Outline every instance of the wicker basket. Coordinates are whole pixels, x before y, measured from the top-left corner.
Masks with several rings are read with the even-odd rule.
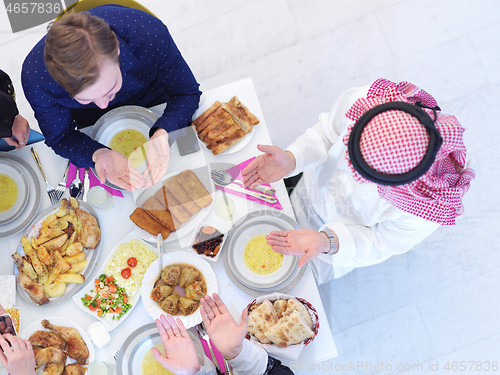
[[[310,303],[304,299],[299,297],[293,297],[303,304],[307,309],[312,318],[313,324],[313,329],[312,329],[314,333],[313,337],[307,339],[303,341],[303,345],[306,346],[314,340],[317,335],[320,326],[318,314],[314,307]],[[252,302],[247,305],[247,310],[251,308],[257,302],[255,298]],[[247,331],[246,338],[250,341],[250,335]],[[273,303],[277,299],[268,300]],[[258,299],[265,297],[266,296],[262,296]]]

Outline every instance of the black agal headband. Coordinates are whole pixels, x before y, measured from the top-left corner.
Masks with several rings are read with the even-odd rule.
[[[440,147],[442,143],[442,139],[439,132],[434,123],[437,117],[436,110],[441,110],[437,106],[433,108],[424,105],[418,102],[414,105],[404,102],[389,102],[377,106],[369,110],[360,117],[353,127],[348,142],[348,151],[350,160],[355,170],[363,177],[371,181],[381,185],[388,185],[393,186],[407,184],[419,178],[426,173],[433,163]],[[366,125],[376,116],[383,112],[393,110],[397,110],[405,112],[416,118],[425,128],[430,137],[428,146],[425,155],[416,167],[406,173],[398,174],[390,174],[382,173],[370,167],[363,158],[360,149],[360,143],[361,135]],[[430,108],[434,113],[434,120],[424,111],[418,107]]]

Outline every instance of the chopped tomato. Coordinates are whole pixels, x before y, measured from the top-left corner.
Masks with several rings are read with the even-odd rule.
[[[112,285],[111,284],[108,288],[108,291],[111,293],[116,293],[117,291],[117,290],[116,286]]]
[[[87,295],[86,298],[88,300],[92,300],[92,297],[89,295]]]
[[[114,311],[114,312],[119,314],[122,310],[122,308],[121,307],[117,307]]]
[[[93,306],[93,304],[90,304],[89,307],[90,310],[93,311],[97,310],[98,308],[97,304],[96,306]]]
[[[127,262],[128,265],[133,268],[134,267],[136,267],[137,263],[137,259],[134,257],[132,257],[128,259]]]
[[[100,279],[96,279],[95,282],[95,284],[100,284]]]
[[[111,276],[108,278],[109,282],[114,282],[114,278],[115,277]]]
[[[109,293],[108,292],[104,292],[101,294],[103,298],[108,298],[109,297]]]
[[[112,313],[115,313],[117,311],[111,307],[109,307],[109,311]]]
[[[97,305],[100,306],[102,302],[100,298],[97,298],[96,301]]]
[[[123,302],[126,303],[127,303],[128,300],[126,295],[123,295],[122,298]]]
[[[131,272],[130,268],[126,268],[121,271],[121,276],[125,279],[126,279],[130,278],[132,273]]]

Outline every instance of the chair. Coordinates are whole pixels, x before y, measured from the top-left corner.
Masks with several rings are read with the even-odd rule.
[[[108,5],[113,4],[125,6],[131,8],[138,9],[146,12],[157,18],[159,18],[148,9],[139,3],[133,0],[108,0],[104,2],[101,0],[79,0],[65,9],[56,17],[55,21],[59,20],[62,17],[72,11],[79,12],[85,11],[101,5]]]

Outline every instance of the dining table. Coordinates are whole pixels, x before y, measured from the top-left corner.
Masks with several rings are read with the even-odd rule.
[[[209,90],[203,91],[199,105],[212,98],[237,95],[259,119],[260,123],[254,127],[252,135],[245,142],[244,146],[232,152],[231,148],[218,155],[213,155],[207,148],[200,144],[200,151],[184,156],[180,156],[175,142],[172,147],[172,155],[168,173],[202,165],[222,168],[236,165],[260,154],[257,148],[258,144],[272,144],[263,112],[260,105],[258,94],[250,77]],[[325,311],[312,271],[309,266],[300,280],[287,294],[305,299],[316,309],[319,319],[319,327],[317,335],[311,343],[304,347],[298,358],[293,360],[278,358],[285,364],[291,366],[308,366],[330,360],[338,355],[328,320],[329,312]],[[101,241],[98,255],[94,264],[89,264],[93,269],[83,286],[98,277],[106,259],[113,247],[124,237],[135,230],[132,222],[129,217],[136,207],[136,200],[141,191],[131,192],[123,191],[123,197],[112,197],[112,206],[104,210],[96,209],[101,231]],[[20,298],[18,286],[15,306],[20,309],[20,331],[32,322],[45,317],[61,316],[75,321],[85,330],[97,319],[85,312],[70,298],[55,306],[49,303],[41,306],[31,304]],[[110,332],[111,340],[107,345],[101,348],[95,347],[95,358],[106,362],[111,369],[110,374],[116,373],[115,361],[112,356],[120,349],[131,333],[141,326],[154,322],[140,301],[137,307],[123,317],[124,321]],[[10,153],[20,157],[30,164],[36,171],[42,191],[42,198],[38,214],[51,206],[44,182],[30,154],[30,147],[36,147],[50,185],[56,186],[61,179],[68,161],[57,155],[43,143],[38,143]],[[255,295],[251,295],[237,287],[226,272],[222,256],[215,262],[209,262],[218,279],[219,295],[233,315],[239,316],[244,308],[255,299]],[[244,198],[227,194],[236,205],[232,217],[226,218],[217,215],[214,210],[210,210],[201,220],[219,229],[229,231],[233,224],[250,213],[261,210],[277,210]],[[20,232],[0,239],[0,247],[4,261],[0,262],[0,275],[14,275],[14,264],[10,255],[17,251],[21,238],[25,233],[25,229]],[[282,180],[271,184],[276,190],[276,196],[282,207],[281,213],[295,219],[294,211]],[[181,237],[164,243],[163,252],[185,251],[190,244],[192,232]],[[149,108],[161,116],[165,105]],[[222,197],[222,191],[213,189],[214,201]],[[63,197],[69,197],[68,189]],[[223,247],[221,251],[228,250]]]

